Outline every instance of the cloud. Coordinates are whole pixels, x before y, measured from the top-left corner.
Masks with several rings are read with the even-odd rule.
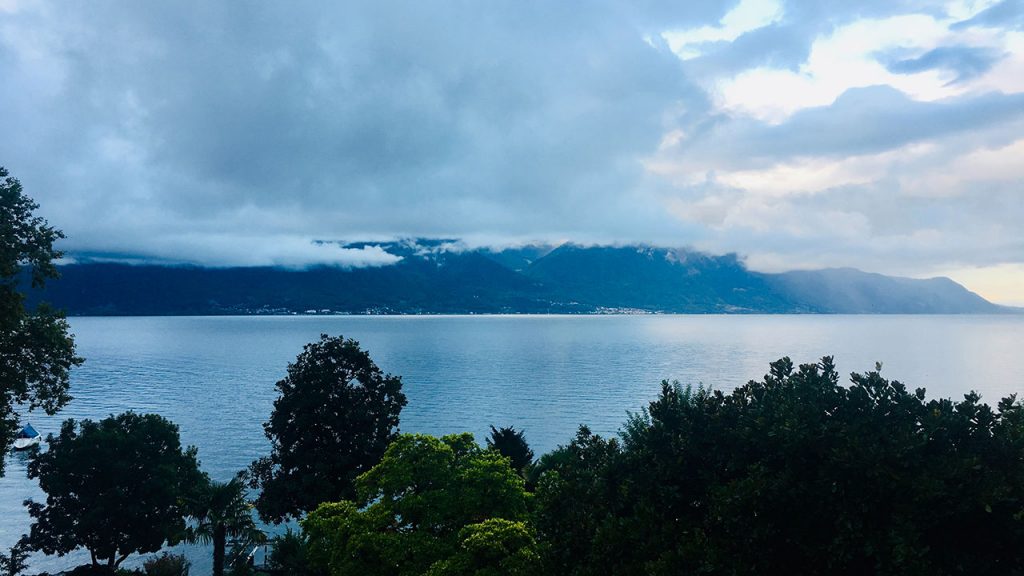
[[[959,140],[965,145],[1000,145],[1019,137],[1024,126],[1024,94],[1005,94],[996,92],[935,102],[916,101],[887,85],[848,90],[830,105],[800,110],[782,124],[772,124],[749,118],[735,118],[709,123],[701,132],[662,147],[659,155],[648,164],[652,170],[668,175],[703,174],[710,166],[717,172],[740,169],[760,168],[795,159],[820,158],[841,158],[879,153],[902,148],[910,144],[936,141]],[[914,169],[927,170],[926,165]]]
[[[953,25],[952,29],[959,30],[975,27],[1024,28],[1024,3],[1020,0],[1004,0],[994,4],[964,20]]]
[[[887,66],[890,71],[899,74],[912,74],[932,70],[942,70],[950,73],[955,77],[949,82],[954,83],[961,82],[975,78],[989,71],[1002,56],[999,52],[987,47],[959,46],[942,46],[928,51],[919,56],[891,61]]]
[[[4,76],[10,79],[0,101],[12,120],[6,129],[22,136],[0,149],[0,155],[70,236],[69,249],[91,249],[104,238],[133,236],[131,244],[142,250],[157,237],[186,229],[207,233],[223,229],[250,235],[258,230],[309,237],[364,237],[370,235],[464,235],[486,230],[496,234],[575,234],[601,230],[626,236],[648,221],[630,220],[631,206],[652,201],[636,186],[644,177],[639,159],[657,145],[667,111],[681,101],[700,102],[704,95],[680,73],[678,59],[668,50],[651,46],[617,14],[543,3],[496,9],[470,5],[433,6],[369,3],[327,10],[296,7],[144,6],[126,3],[20,12],[2,27]]]
[[[826,105],[851,88],[885,85],[901,91],[916,100],[929,101],[993,90],[1016,92],[1024,90],[1017,74],[1024,59],[1024,36],[1009,26],[965,28],[959,18],[973,12],[953,1],[942,11],[925,11],[894,5],[885,13],[870,9],[869,14],[849,20],[810,18],[787,5],[787,18],[778,24],[731,43],[710,61],[725,65],[718,73],[709,67],[699,68],[709,79],[705,81],[721,106],[731,111],[778,124],[800,109]],[[771,57],[746,58],[747,66],[738,66],[736,59],[760,53]],[[985,2],[970,3],[974,10],[984,8]],[[783,28],[787,32],[786,40],[776,39]],[[822,22],[833,23],[831,27],[821,27]],[[801,53],[798,47],[801,40],[805,49]],[[760,39],[753,37],[758,33],[765,35]]]
[[[837,262],[886,273],[933,276],[951,269],[998,266],[1019,261],[1024,245],[1024,238],[1015,232],[1024,214],[1019,184],[1024,177],[1024,169],[1011,160],[1024,152],[1024,139],[996,148],[967,150],[937,144],[913,145],[883,153],[830,159],[816,158],[777,164],[765,169],[718,173],[676,196],[673,211],[681,220],[702,222],[709,232],[695,245],[711,251],[725,252],[756,245],[758,250],[746,250],[751,265],[764,270],[827,267]],[[930,171],[907,169],[919,165],[933,167]]]
[[[250,237],[220,234],[189,234],[185,235],[162,237],[148,246],[145,254],[141,255],[137,252],[119,252],[111,251],[79,252],[63,263],[80,262],[115,262],[135,264],[146,264],[155,263],[173,265],[185,264],[209,267],[277,267],[303,269],[314,266],[334,266],[346,268],[357,268],[387,266],[399,262],[403,258],[390,253],[381,245],[369,245],[357,247],[340,246],[336,243],[319,240],[307,240],[289,236],[279,237],[257,236]]]
[[[1024,133],[1024,42],[1021,1],[955,0],[934,4],[913,0],[764,0],[463,3],[348,2],[341,5],[94,2],[88,5],[0,0],[0,108],[4,113],[0,160],[42,205],[41,213],[70,236],[64,247],[73,254],[225,265],[387,265],[388,259],[364,248],[353,254],[311,242],[316,239],[372,240],[427,236],[463,239],[470,245],[572,240],[584,243],[637,241],[735,251],[768,268],[822,263],[910,273],[1020,264],[1023,232],[1007,223],[1020,212],[1023,176],[1012,168]]]
[[[744,34],[769,26],[782,18],[784,10],[782,4],[777,0],[741,0],[738,4],[730,9],[716,25],[705,25],[700,27],[680,30],[669,30],[661,34],[673,51],[685,61],[703,55],[702,47],[707,44],[719,42],[732,42]]]

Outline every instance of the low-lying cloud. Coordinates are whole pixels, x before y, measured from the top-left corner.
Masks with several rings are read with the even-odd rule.
[[[385,266],[399,262],[402,258],[389,252],[380,245],[350,247],[334,242],[286,236],[275,237],[261,236],[248,237],[233,235],[204,235],[198,234],[161,238],[149,243],[144,254],[136,252],[79,252],[69,258],[67,263],[110,262],[137,264],[191,265],[209,267],[275,267],[303,269],[315,266],[331,266],[354,268]]]

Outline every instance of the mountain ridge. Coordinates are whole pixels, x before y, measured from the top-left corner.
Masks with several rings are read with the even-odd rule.
[[[213,268],[85,261],[61,266],[62,278],[51,282],[44,291],[31,291],[30,302],[49,301],[73,315],[180,315],[337,313],[352,314],[601,313],[882,313],[1014,313],[1022,310],[996,305],[947,278],[912,279],[839,268],[771,274],[751,271],[736,254],[713,255],[693,250],[642,245],[527,245],[504,249],[467,247],[451,239],[415,239],[384,243],[338,243],[344,247],[377,246],[400,258],[395,264],[358,268],[315,266],[300,270],[275,267]]]

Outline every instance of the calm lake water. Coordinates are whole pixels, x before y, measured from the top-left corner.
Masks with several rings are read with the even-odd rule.
[[[63,418],[100,418],[127,410],[161,413],[179,425],[183,442],[197,446],[204,470],[223,481],[269,450],[260,425],[268,416],[275,396],[274,385],[304,345],[324,333],[356,338],[384,371],[402,376],[409,403],[401,415],[402,430],[435,434],[470,431],[482,442],[489,425],[513,425],[523,430],[538,455],[568,441],[582,422],[601,433],[615,433],[629,410],[637,410],[656,395],[662,378],[728,390],[765,374],[769,362],[787,355],[799,364],[833,354],[842,373],[870,370],[876,361],[884,362],[883,374],[928,391],[931,397],[958,397],[975,389],[990,403],[1024,389],[1024,316],[692,316],[218,317],[77,318],[70,320],[85,364],[72,374],[73,401],[57,416],[31,415],[31,423],[44,434],[57,431]],[[44,499],[35,482],[27,480],[24,456],[8,455],[6,477],[0,479],[0,548],[7,549],[31,523],[21,504],[25,498]],[[34,557],[32,569],[54,571],[86,562],[84,555],[61,558]],[[196,575],[210,572],[207,550],[188,549]]]

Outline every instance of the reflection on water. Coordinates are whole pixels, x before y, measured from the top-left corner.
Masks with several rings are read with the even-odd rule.
[[[787,354],[799,363],[834,354],[840,371],[864,371],[882,360],[886,376],[904,381],[910,388],[927,387],[930,396],[959,396],[974,388],[989,402],[1024,389],[1024,316],[689,316],[276,317],[76,318],[71,321],[85,364],[72,375],[74,401],[57,417],[33,414],[30,421],[44,434],[57,431],[62,418],[98,418],[127,410],[160,413],[180,425],[183,442],[197,446],[203,467],[216,479],[226,480],[268,449],[261,427],[275,398],[273,386],[304,345],[324,333],[356,338],[384,370],[402,376],[409,403],[402,415],[402,430],[439,434],[470,430],[481,441],[490,424],[521,427],[538,454],[567,441],[581,422],[602,433],[615,433],[628,410],[636,410],[657,393],[659,381],[666,378],[728,389],[765,374],[769,362]],[[6,477],[0,480],[0,548],[8,548],[30,525],[21,501],[43,496],[26,477],[26,455],[8,456]],[[83,556],[33,559],[33,569],[53,571],[87,561]],[[190,549],[194,574],[209,572],[209,561],[205,549]]]

